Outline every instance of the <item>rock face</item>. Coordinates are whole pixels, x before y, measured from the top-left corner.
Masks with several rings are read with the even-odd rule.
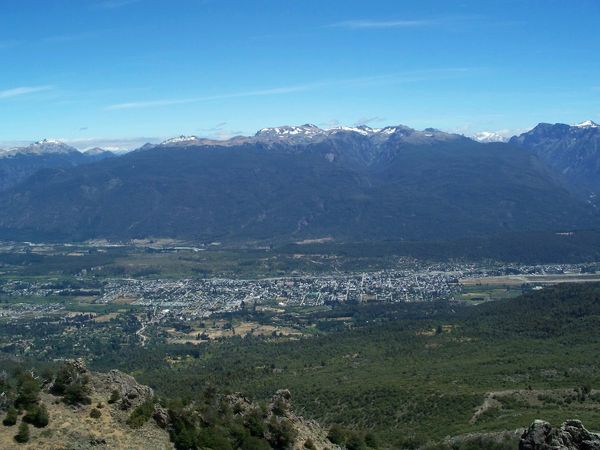
[[[540,420],[535,420],[523,434],[519,443],[519,450],[600,450],[600,434],[589,432],[579,420],[569,420],[563,423],[560,428],[554,428],[547,422]]]
[[[154,394],[152,389],[147,386],[139,384],[134,378],[117,370],[112,370],[107,373],[97,373],[91,378],[95,391],[110,396],[115,389],[119,394],[120,402],[119,406],[122,410],[126,411],[136,407],[148,400],[152,399]]]
[[[294,437],[293,441],[287,448],[294,450],[303,450],[307,448],[312,448],[318,450],[339,450],[340,447],[332,443],[327,437],[327,430],[321,427],[316,421],[304,419],[293,412],[290,391],[285,389],[276,392],[267,406],[265,422],[278,424],[287,423],[291,428]],[[234,413],[244,417],[250,415],[257,410],[257,405],[239,393],[228,395],[225,399]]]

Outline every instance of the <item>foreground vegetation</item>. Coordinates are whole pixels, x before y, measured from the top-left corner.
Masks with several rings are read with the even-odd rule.
[[[291,390],[296,412],[332,427],[341,443],[352,438],[361,449],[370,442],[382,448],[414,448],[441,442],[447,436],[475,432],[488,433],[527,426],[534,418],[543,418],[557,424],[569,418],[578,417],[591,429],[600,429],[600,373],[596,356],[600,350],[600,339],[596,332],[600,323],[600,284],[558,286],[527,294],[518,298],[490,302],[475,306],[447,303],[345,305],[329,310],[317,310],[293,317],[305,328],[314,330],[301,336],[246,335],[195,344],[169,344],[158,336],[141,349],[135,340],[98,340],[90,364],[96,370],[118,368],[133,374],[139,381],[152,387],[160,397],[171,400],[173,412],[194,402],[205,405],[207,392],[241,392],[259,401],[267,401],[280,387]],[[276,319],[264,313],[245,311],[220,318],[235,323],[244,319],[265,323]],[[47,357],[71,357],[75,347],[64,346],[60,352],[48,350]],[[129,326],[126,320],[118,319],[122,330]]]

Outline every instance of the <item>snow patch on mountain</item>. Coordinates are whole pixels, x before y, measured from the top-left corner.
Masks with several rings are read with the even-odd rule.
[[[360,134],[364,136],[370,136],[377,133],[382,130],[369,127],[365,125],[361,125],[359,126],[350,127],[346,126],[341,126],[329,129],[328,132],[345,131],[354,132]]]

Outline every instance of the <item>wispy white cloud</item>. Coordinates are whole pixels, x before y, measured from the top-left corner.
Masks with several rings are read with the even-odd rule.
[[[484,20],[485,18],[479,15],[449,15],[427,18],[409,19],[384,19],[380,20],[374,19],[360,19],[340,21],[326,25],[325,28],[335,28],[353,30],[401,29],[413,29],[433,27],[445,27],[449,29],[462,29],[468,25],[483,25],[487,26],[496,25],[507,25],[507,23],[496,22],[489,20]]]
[[[342,88],[362,86],[369,86],[426,81],[434,79],[462,76],[474,69],[466,68],[449,68],[418,71],[411,71],[403,73],[380,75],[346,79],[324,80],[303,84],[240,92],[205,96],[197,96],[181,98],[172,98],[118,103],[107,106],[105,110],[109,111],[148,108],[198,103],[210,101],[237,98],[270,96],[312,91],[320,89],[333,88]]]
[[[438,24],[440,22],[436,20],[357,20],[348,20],[329,24],[328,27],[335,28],[358,29],[375,29],[398,28],[415,28],[426,27]]]
[[[207,101],[234,98],[245,97],[264,96],[277,95],[295,92],[310,90],[312,85],[299,85],[295,86],[283,87],[259,90],[226,94],[213,95],[209,96],[181,98],[175,99],[167,99],[121,103],[111,105],[105,108],[107,110],[119,110],[156,107],[178,105],[203,102]]]
[[[37,93],[51,90],[53,86],[25,86],[21,87],[17,87],[0,91],[0,99],[4,99],[9,98]]]

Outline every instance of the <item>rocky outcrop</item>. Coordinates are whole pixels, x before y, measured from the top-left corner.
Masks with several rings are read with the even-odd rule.
[[[30,441],[26,444],[18,444],[14,441],[15,427],[0,426],[0,449],[17,450],[59,449],[80,450],[116,449],[155,450],[173,449],[168,430],[168,413],[157,404],[147,420],[133,428],[129,422],[137,407],[154,400],[154,394],[152,389],[137,382],[133,377],[116,370],[105,373],[91,372],[81,360],[71,360],[64,364],[65,371],[72,379],[85,380],[86,386],[85,393],[88,400],[76,403],[67,402],[62,395],[54,392],[51,385],[40,393],[40,402],[48,408],[49,424],[43,428],[30,427]],[[63,383],[70,381],[62,379]]]
[[[42,428],[30,427],[30,439],[26,445],[18,444],[14,441],[16,427],[0,426],[0,449],[21,450],[54,449],[67,450],[127,449],[160,450],[179,448],[204,448],[217,450],[235,444],[233,448],[277,448],[289,450],[341,450],[329,440],[327,430],[314,421],[304,419],[293,412],[291,392],[279,389],[267,404],[252,401],[241,394],[222,395],[215,392],[205,398],[178,408],[167,408],[161,405],[150,387],[140,384],[131,376],[116,370],[103,373],[89,371],[82,360],[66,361],[39,395],[39,402],[47,408],[49,420]]]
[[[540,420],[535,420],[523,434],[519,443],[519,450],[600,450],[600,434],[589,432],[579,420],[569,420],[563,423],[560,428],[554,428],[548,422]]]
[[[337,450],[341,448],[337,445],[333,444],[327,437],[327,430],[315,421],[305,419],[295,414],[292,407],[292,397],[290,391],[286,389],[282,389],[277,391],[270,401],[266,406],[263,419],[265,423],[269,423],[275,428],[283,425],[290,428],[293,439],[291,443],[287,448],[294,450],[303,450],[310,448],[317,450]],[[226,396],[225,400],[229,405],[234,413],[243,417],[247,417],[256,412],[260,407],[241,394],[236,393]],[[267,431],[265,438],[272,440],[273,428]]]
[[[140,384],[131,376],[117,370],[112,370],[106,373],[97,373],[91,378],[95,391],[104,394],[108,397],[115,391],[118,393],[120,408],[125,411],[132,409],[149,400],[154,397],[154,392],[150,387]]]

